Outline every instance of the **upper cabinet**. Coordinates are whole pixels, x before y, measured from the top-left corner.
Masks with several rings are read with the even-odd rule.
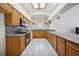
[[[24,17],[21,13],[20,15],[20,18],[23,19],[24,19]]]
[[[5,25],[12,26],[20,26],[20,20],[21,16],[19,12],[14,9],[13,8],[12,14],[6,14],[5,17]]]
[[[0,3],[0,12],[4,13],[5,15],[5,25],[10,26],[20,26],[20,19],[23,19],[24,22],[25,20],[26,24],[29,24],[30,22],[27,18],[20,13],[14,8],[8,4],[6,3]]]
[[[31,23],[30,22],[25,16],[23,20],[27,23],[25,24],[27,24]]]
[[[20,24],[20,20],[21,16],[19,12],[14,9],[13,10],[13,25],[19,26]]]
[[[12,12],[12,8],[9,4],[5,3],[0,3],[0,11],[4,13],[5,14],[11,14]]]

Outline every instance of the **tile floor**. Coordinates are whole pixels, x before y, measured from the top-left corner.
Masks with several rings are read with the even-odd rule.
[[[35,38],[37,39],[32,39],[32,40],[25,49],[21,55],[22,56],[57,56],[57,54],[53,48],[50,44],[47,39],[39,38]]]

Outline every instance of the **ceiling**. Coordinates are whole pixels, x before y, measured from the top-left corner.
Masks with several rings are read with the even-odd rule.
[[[32,4],[30,3],[10,3],[10,6],[11,4],[14,8],[15,6],[15,10],[16,9],[22,13],[24,15],[30,20],[34,22],[35,21],[36,22],[37,21],[44,22],[45,20],[45,22],[52,18],[52,17],[58,13],[63,13],[67,11],[69,9],[71,9],[67,7],[71,7],[72,5],[72,7],[76,5],[77,4],[69,3],[71,4],[67,3],[47,3],[47,5],[45,9],[39,9],[41,10],[32,8]]]
[[[40,19],[40,22],[44,22],[45,19],[45,23],[48,18],[50,14],[51,16],[51,14],[54,10],[58,4],[56,3],[47,3],[46,8],[44,9],[39,9],[41,10],[32,8],[32,3],[20,3],[20,5],[24,8],[27,13],[31,18],[33,22],[35,21],[39,22]]]
[[[35,9],[32,8],[32,4],[30,3],[20,3],[20,4],[30,16],[37,14],[41,14],[50,15],[56,7],[57,5],[57,3],[47,3],[47,5],[45,9],[39,9],[41,10]]]

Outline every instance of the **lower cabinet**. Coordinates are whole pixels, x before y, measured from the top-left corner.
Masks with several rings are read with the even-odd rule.
[[[23,36],[7,36],[6,39],[6,55],[9,56],[16,56],[20,55],[23,50],[24,50],[25,46],[25,35],[21,35]]]
[[[41,31],[37,30],[39,31],[33,31],[32,33],[32,37],[35,38],[46,38],[47,33],[45,32],[47,31]]]
[[[56,50],[56,46],[57,42],[56,44],[57,39],[56,41],[56,35],[52,34],[52,43],[51,43],[55,50]]]
[[[52,44],[52,37],[51,33],[47,33],[47,38],[50,44]]]
[[[79,56],[79,44],[74,43],[70,41],[59,36],[51,33],[47,32],[47,38],[48,40],[51,44],[58,54],[60,56]]]
[[[62,37],[57,36],[57,49],[56,49],[58,54],[61,56],[65,56],[66,52],[65,53],[66,49],[65,39],[61,38]]]
[[[79,56],[79,45],[76,44],[69,41],[66,41],[66,56]]]

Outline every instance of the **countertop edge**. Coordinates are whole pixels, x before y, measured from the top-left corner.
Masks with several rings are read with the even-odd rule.
[[[74,39],[66,37],[62,35],[60,35],[54,32],[49,32],[48,30],[49,33],[54,34],[57,36],[58,36],[65,39],[66,40],[67,40],[79,45],[79,41],[75,41]]]

